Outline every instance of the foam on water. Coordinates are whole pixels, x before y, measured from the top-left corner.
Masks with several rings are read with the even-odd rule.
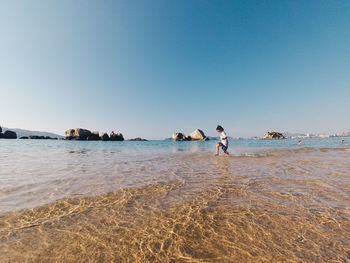
[[[218,157],[213,156],[215,142],[185,143],[161,142],[121,142],[1,141],[0,164],[0,212],[0,262],[212,262],[347,262],[350,258],[350,152],[347,146],[340,145],[339,139],[304,142],[305,147],[298,147],[295,140],[271,141],[261,141],[262,146],[256,146],[259,142],[230,142],[230,150],[234,155]]]

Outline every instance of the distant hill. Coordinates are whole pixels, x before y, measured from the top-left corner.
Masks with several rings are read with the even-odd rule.
[[[17,138],[19,138],[25,136],[30,136],[34,135],[39,136],[48,136],[53,138],[55,137],[59,138],[63,138],[63,136],[54,133],[38,131],[24,130],[26,129],[10,128],[2,127],[3,132],[7,130],[9,130],[13,131],[17,133]]]

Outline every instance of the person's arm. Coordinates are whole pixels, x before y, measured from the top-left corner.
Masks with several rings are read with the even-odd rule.
[[[222,140],[227,140],[227,137],[223,137]]]

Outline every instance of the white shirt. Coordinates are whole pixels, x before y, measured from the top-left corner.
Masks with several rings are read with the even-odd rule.
[[[227,146],[228,142],[227,136],[225,132],[223,130],[220,134],[221,143],[225,146]],[[223,138],[226,138],[226,140],[223,140]]]

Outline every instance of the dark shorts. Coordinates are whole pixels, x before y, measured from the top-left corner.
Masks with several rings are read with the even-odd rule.
[[[226,152],[227,152],[228,146],[227,144],[227,146],[223,145],[220,141],[218,144],[220,146],[221,146],[223,151]]]

